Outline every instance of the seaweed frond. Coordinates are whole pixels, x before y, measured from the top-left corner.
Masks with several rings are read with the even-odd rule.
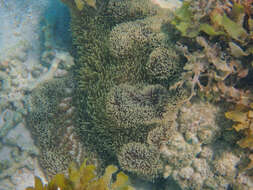
[[[25,189],[28,190],[83,190],[134,190],[134,188],[129,185],[129,181],[128,176],[121,172],[118,173],[114,182],[112,179],[112,175],[117,172],[118,168],[116,166],[110,165],[106,168],[104,175],[102,177],[98,177],[96,173],[96,167],[93,165],[87,165],[86,159],[80,167],[81,168],[77,168],[75,164],[73,163],[69,166],[67,178],[64,174],[56,174],[51,180],[48,184],[44,185],[39,177],[35,177],[35,187],[29,187]]]
[[[247,107],[241,106],[237,106],[235,110],[231,111],[225,113],[226,118],[233,120],[233,121],[237,123],[232,126],[236,131],[243,131],[245,135],[245,137],[239,141],[238,142],[239,146],[243,148],[248,148],[252,150],[253,148],[253,103],[251,103],[249,108]]]

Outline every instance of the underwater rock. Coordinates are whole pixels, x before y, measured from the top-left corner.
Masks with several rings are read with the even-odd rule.
[[[17,124],[21,122],[22,118],[21,114],[19,112],[15,112],[11,110],[7,109],[3,111],[1,115],[2,116],[1,119],[3,119],[3,122],[0,127],[0,138],[2,138],[6,136],[10,130],[14,128]]]
[[[21,149],[19,150],[27,152],[30,154],[36,156],[39,154],[39,150],[38,149],[34,144],[34,142],[29,131],[25,128],[24,123],[20,123],[14,128],[16,129],[12,129],[3,139],[3,143],[6,145],[10,145],[11,146],[16,145]]]
[[[21,168],[15,171],[11,177],[11,181],[14,186],[15,186],[15,190],[24,190],[26,187],[31,186],[34,184],[34,177],[36,176],[40,176],[40,178],[45,184],[46,180],[46,179],[38,163],[38,161],[37,159],[33,159],[33,161],[34,169],[32,170],[25,168]]]
[[[26,90],[28,91],[32,91],[35,88],[40,84],[48,81],[54,78],[54,76],[61,77],[67,75],[67,71],[59,69],[58,68],[58,67],[69,68],[74,65],[73,57],[67,52],[66,52],[57,51],[50,54],[47,53],[43,54],[43,58],[42,59],[48,63],[49,65],[50,63],[50,68],[49,68],[47,73],[44,74],[37,79],[26,86]],[[50,57],[48,60],[47,56],[50,55]]]

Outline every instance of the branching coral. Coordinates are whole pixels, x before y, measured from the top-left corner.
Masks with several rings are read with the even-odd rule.
[[[47,185],[43,185],[41,181],[38,177],[35,177],[35,187],[29,187],[25,189],[28,190],[59,190],[57,189],[66,190],[135,190],[129,184],[128,176],[121,172],[118,173],[115,181],[112,181],[112,175],[118,170],[116,166],[111,165],[107,167],[103,176],[101,177],[97,176],[95,171],[96,167],[93,165],[87,165],[85,160],[79,169],[73,164],[69,166],[68,175],[67,177],[63,174],[60,173],[55,175]]]

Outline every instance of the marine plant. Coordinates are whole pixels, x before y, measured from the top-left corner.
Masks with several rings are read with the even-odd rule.
[[[236,106],[235,110],[231,111],[225,113],[225,116],[229,119],[234,120],[232,121],[237,122],[232,126],[237,132],[242,131],[245,135],[246,136],[237,143],[243,148],[246,148],[253,149],[253,103],[251,103],[249,108],[241,105]]]
[[[252,61],[253,53],[252,49],[253,29],[252,0],[233,0],[229,1],[221,0],[214,1],[210,0],[187,0],[183,2],[182,7],[176,10],[173,18],[170,23],[176,30],[179,34],[177,42],[177,47],[183,54],[187,61],[185,65],[180,79],[172,88],[180,86],[187,87],[192,92],[186,101],[191,100],[193,96],[197,95],[203,99],[214,102],[229,102],[230,105],[235,107],[233,111],[229,111],[225,113],[226,118],[230,119],[237,123],[232,126],[238,133],[242,135],[242,139],[237,142],[240,147],[245,148],[244,150],[251,162],[246,168],[252,168],[252,155],[249,150],[251,150],[253,145],[252,130],[252,105],[253,97],[252,78],[253,66]]]
[[[117,173],[115,182],[112,179],[112,175],[114,175],[118,170],[116,166],[111,165],[106,168],[103,176],[99,177],[96,173],[96,167],[93,165],[87,165],[85,160],[79,169],[73,162],[69,167],[68,172],[68,177],[61,173],[56,174],[45,186],[42,182],[39,177],[35,177],[35,187],[29,187],[25,190],[59,190],[57,189],[66,190],[134,190],[134,188],[130,185],[129,181],[128,176],[121,172]]]
[[[240,147],[250,149],[248,150],[252,150],[253,148],[253,103],[251,103],[249,107],[243,106],[244,105],[239,105],[235,106],[234,110],[226,112],[225,114],[226,118],[230,119],[236,123],[232,126],[237,132],[242,132],[244,135],[244,137],[242,138],[237,142]],[[249,154],[250,163],[248,165],[245,169],[249,169],[253,168],[253,154]]]
[[[230,2],[221,0],[217,1],[194,1],[190,0],[184,2],[181,8],[175,11],[174,18],[170,23],[180,32],[181,36],[178,42],[178,47],[187,59],[187,62],[184,68],[185,72],[181,75],[181,81],[176,84],[180,86],[187,82],[192,92],[190,99],[197,93],[201,96],[205,95],[205,98],[217,101],[223,99],[236,103],[247,105],[252,101],[252,94],[247,88],[243,88],[239,83],[243,78],[250,80],[248,73],[252,71],[251,59],[252,57],[252,44],[251,44],[253,28],[252,27],[252,14],[249,15],[249,6],[248,1],[232,1]]]

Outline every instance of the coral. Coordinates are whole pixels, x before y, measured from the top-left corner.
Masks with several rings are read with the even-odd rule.
[[[232,153],[230,152],[224,152],[220,155],[217,155],[215,159],[214,160],[213,164],[214,170],[218,175],[225,176],[227,178],[233,179],[237,174],[236,171],[236,167],[238,164],[240,160],[241,159]]]
[[[112,87],[108,93],[105,100],[106,106],[102,109],[105,109],[104,117],[100,119],[100,121],[96,123],[96,127],[82,126],[81,131],[83,130],[89,133],[88,138],[86,137],[83,139],[90,144],[94,144],[95,148],[104,154],[115,155],[122,145],[126,144],[132,141],[141,142],[145,141],[148,131],[153,128],[155,124],[153,120],[159,119],[163,111],[163,107],[167,104],[167,92],[165,88],[160,85],[134,86],[129,85],[125,84],[120,84],[122,85]],[[97,113],[101,114],[102,110],[101,108]],[[97,115],[97,117],[101,117],[101,115]]]
[[[75,78],[78,84],[75,99],[79,115],[78,123],[76,129],[84,144],[91,149],[97,151],[104,160],[109,162],[117,160],[116,155],[122,146],[130,142],[145,142],[149,131],[156,126],[154,120],[159,119],[164,111],[164,108],[167,104],[167,98],[168,90],[162,84],[152,83],[147,80],[147,73],[145,66],[151,51],[162,44],[166,44],[166,35],[159,29],[168,16],[155,16],[159,8],[155,7],[153,13],[153,6],[146,4],[147,7],[140,4],[141,2],[148,3],[147,1],[112,1],[103,2],[97,0],[97,5],[101,5],[100,11],[93,10],[85,6],[81,12],[77,13],[73,10],[72,17],[72,25],[73,43],[76,50],[76,65],[75,70],[77,74]],[[127,12],[122,11],[116,19],[116,7],[120,7]],[[132,16],[129,21],[124,15],[128,15],[127,11],[131,11]],[[131,10],[124,9],[130,7]],[[141,13],[139,12],[141,6]]]
[[[55,148],[53,149],[46,148],[48,149],[42,149],[39,161],[41,166],[43,167],[45,172],[47,176],[51,177],[57,174],[57,173],[66,172],[67,169],[72,160],[70,155],[69,155],[63,150]]]
[[[217,119],[217,115],[221,112],[219,108],[215,105],[210,104],[201,102],[197,103],[195,103],[192,105],[188,107],[183,105],[180,109],[178,118],[178,122],[180,126],[179,130],[185,137],[188,142],[200,142],[204,144],[209,144],[213,142],[220,136],[221,130],[218,124]]]
[[[169,130],[167,126],[166,125],[164,126],[159,126],[155,128],[148,133],[147,142],[151,147],[156,147],[154,148],[159,149],[161,145],[162,141],[162,140],[167,139],[169,135],[168,132]]]
[[[248,67],[239,63],[235,66],[229,61],[240,59],[248,63],[247,56],[240,56],[241,52],[232,44],[230,45],[239,58],[230,56],[228,49],[224,47],[206,34],[198,31],[196,38],[190,39],[177,37],[179,46],[171,46],[167,34],[160,31],[172,26],[167,23],[171,20],[168,15],[159,15],[155,12],[150,14],[150,9],[143,11],[141,15],[135,11],[139,9],[134,1],[117,1],[111,0],[104,3],[97,1],[97,5],[101,5],[99,10],[92,9],[85,5],[82,11],[78,13],[72,12],[72,24],[73,44],[76,50],[75,80],[78,84],[74,98],[78,113],[77,123],[75,128],[84,145],[99,154],[106,165],[110,163],[117,163],[125,170],[132,174],[147,180],[155,180],[163,173],[165,177],[172,178],[184,189],[203,189],[216,180],[214,169],[211,167],[215,150],[214,146],[222,131],[221,127],[216,123],[217,111],[216,106],[201,103],[179,109],[183,103],[195,95],[197,87],[199,91],[216,98],[215,87],[222,84],[233,85],[233,78],[242,77]],[[219,175],[220,181],[212,184],[218,189],[232,182]],[[229,99],[229,93],[222,93],[225,99]],[[225,78],[232,75],[232,79],[227,82]],[[132,11],[132,17],[125,18]],[[166,165],[164,172],[162,165]],[[224,150],[227,145],[220,148]],[[126,10],[129,6],[133,9]]]
[[[194,1],[185,1],[182,7],[176,11],[173,20],[158,7],[153,7],[144,1],[110,0],[105,1],[97,0],[96,5],[97,9],[92,8],[85,3],[80,12],[72,1],[68,0],[72,16],[71,26],[73,37],[73,42],[76,52],[75,79],[77,83],[74,99],[78,114],[75,130],[85,146],[99,154],[103,160],[105,165],[109,163],[119,164],[121,168],[136,176],[153,182],[162,175],[166,178],[175,180],[182,189],[226,189],[235,182],[241,180],[234,174],[239,172],[237,166],[239,158],[249,156],[237,146],[233,147],[227,142],[222,142],[224,127],[217,121],[221,116],[218,108],[213,104],[194,102],[193,96],[197,94],[204,99],[215,101],[223,100],[244,104],[247,108],[252,98],[249,86],[244,87],[242,78],[248,81],[252,78],[247,74],[252,72],[250,43],[247,41],[250,37],[251,24],[245,24],[252,19],[233,1],[230,7],[223,0],[211,1],[200,0]],[[178,44],[171,47],[171,36],[163,32],[166,28],[172,31]],[[63,102],[59,102],[61,109],[68,107]],[[192,104],[183,105],[187,100],[192,100]],[[240,174],[246,180],[250,179],[248,175]],[[222,162],[227,162],[231,164],[230,168]],[[244,26],[240,22],[243,15]],[[139,2],[145,4],[140,6]]]
[[[77,136],[74,132],[73,119],[75,117],[74,110],[75,109],[72,105],[72,99],[73,81],[70,75],[68,77],[55,79],[45,82],[33,89],[27,103],[28,113],[26,120],[29,127],[32,133],[36,143],[42,151],[40,155],[40,161],[41,165],[49,177],[59,172],[63,172],[67,167],[70,161],[74,160],[74,161],[78,162],[83,159],[83,155],[88,154],[82,147]]]
[[[244,172],[244,168],[242,173],[238,168],[241,168],[240,164],[244,161],[244,165],[248,163],[248,153],[243,152],[238,146],[235,146],[229,142],[224,141],[222,134],[226,131],[226,126],[230,126],[230,122],[225,119],[223,109],[215,104],[204,102],[197,99],[193,99],[191,104],[185,104],[180,106],[179,109],[174,109],[176,116],[170,117],[171,111],[167,108],[162,118],[158,126],[150,131],[147,138],[147,143],[153,148],[160,153],[164,165],[163,176],[168,182],[173,180],[179,185],[181,189],[207,190],[210,189],[225,189],[233,184],[237,184],[249,189],[253,186],[250,183],[250,176]],[[240,173],[241,178],[235,174]],[[243,181],[248,181],[243,186]],[[250,166],[251,162],[247,165]]]
[[[118,127],[123,127],[127,128],[136,127],[141,124],[144,124],[154,118],[159,116],[157,108],[165,104],[166,90],[161,86],[157,85],[151,86],[153,85],[147,86],[143,89],[139,89],[136,87],[124,84],[123,85],[117,86],[111,89],[109,93],[108,92],[108,97],[106,109],[109,116],[116,122]]]
[[[193,159],[196,155],[200,153],[201,149],[200,144],[191,144],[186,141],[183,136],[183,135],[176,131],[174,131],[170,129],[169,133],[169,137],[168,137],[162,141],[160,146],[159,149],[162,155],[166,160],[171,167],[179,169],[191,165]]]
[[[120,166],[122,169],[132,173],[140,177],[151,181],[158,177],[161,172],[163,167],[161,162],[159,153],[154,149],[150,148],[146,145],[141,143],[128,143],[123,146],[117,156],[119,161]]]
[[[148,16],[152,16],[156,15],[159,9],[155,6],[150,3],[150,0],[131,0],[133,1],[125,0],[120,0],[122,1],[114,0],[110,0],[107,7],[106,14],[111,17],[114,21],[114,22],[118,23],[135,20],[138,19],[142,19]]]
[[[93,165],[87,165],[85,160],[79,169],[73,164],[70,165],[68,171],[68,177],[61,173],[56,174],[50,181],[47,185],[43,185],[39,177],[35,177],[35,187],[29,187],[25,190],[39,190],[43,189],[48,190],[67,189],[72,190],[122,190],[135,190],[129,184],[128,176],[121,172],[118,173],[114,182],[112,179],[112,175],[118,170],[116,166],[111,165],[106,168],[104,175],[100,177],[95,173],[96,167]]]
[[[148,74],[151,78],[152,79],[159,82],[160,81],[164,82],[165,81],[172,81],[179,77],[179,73],[180,73],[182,67],[180,57],[175,50],[174,50],[170,47],[159,47],[155,49],[154,49],[149,56],[149,60],[145,66]]]
[[[138,55],[138,54],[143,55],[153,47],[158,46],[161,40],[161,34],[157,33],[154,33],[151,26],[149,18],[148,20],[131,21],[116,25],[112,30],[109,37],[110,49],[111,53],[118,58],[122,58],[120,57],[126,58]]]

